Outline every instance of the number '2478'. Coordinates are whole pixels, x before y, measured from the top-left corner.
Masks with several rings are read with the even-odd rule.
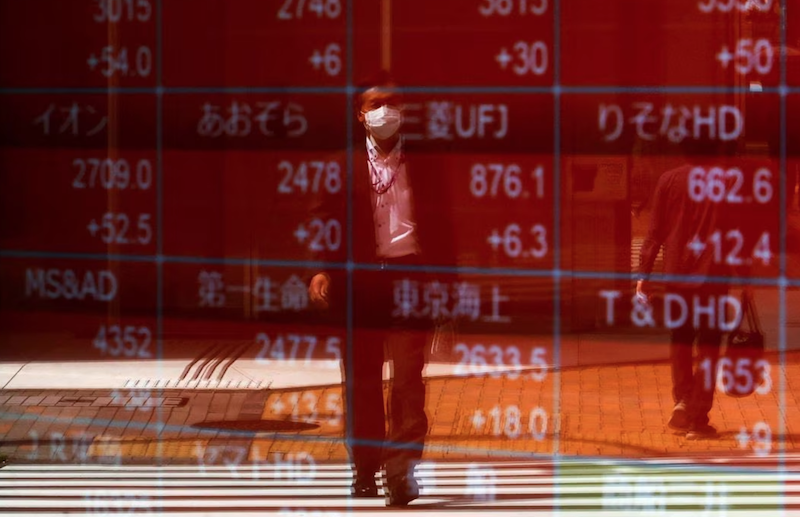
[[[283,20],[302,19],[306,15],[316,15],[317,18],[323,18],[336,19],[341,15],[342,9],[341,0],[285,0],[278,12],[276,18]]]

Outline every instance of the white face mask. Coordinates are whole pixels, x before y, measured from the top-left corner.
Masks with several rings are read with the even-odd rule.
[[[379,139],[384,140],[393,136],[399,129],[402,123],[402,117],[401,112],[396,108],[387,106],[383,106],[365,113],[365,125],[373,135]]]

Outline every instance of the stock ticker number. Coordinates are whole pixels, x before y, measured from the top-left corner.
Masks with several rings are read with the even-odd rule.
[[[336,19],[342,14],[342,7],[341,0],[285,0],[277,13],[278,20],[285,20],[302,19],[307,16],[310,17]]]
[[[755,10],[762,12],[768,12],[772,10],[773,0],[701,0],[698,4],[699,10],[704,13],[710,13],[714,12],[727,13],[734,11],[745,12]]]
[[[724,169],[717,167],[706,169],[702,167],[694,167],[690,172],[688,179],[688,188],[690,199],[695,202],[700,203],[706,200],[715,203],[741,204],[755,202],[759,204],[766,204],[773,200],[772,172],[766,168],[760,168],[753,176],[752,187],[749,195],[743,195],[741,191],[745,183],[745,177],[742,171],[737,168]]]
[[[510,53],[507,47],[501,48],[495,59],[502,70],[507,70],[510,65],[514,65],[510,68],[517,76],[533,75],[540,76],[546,73],[548,69],[548,48],[546,43],[542,41],[530,42],[518,41],[513,46]]]
[[[124,21],[148,22],[151,18],[153,10],[152,5],[150,0],[96,0],[97,9],[93,17],[94,21],[98,23],[118,23]]]
[[[775,52],[770,41],[762,38],[754,41],[749,38],[743,38],[738,41],[732,52],[727,45],[723,45],[716,58],[725,70],[732,62],[734,71],[738,74],[743,75],[750,74],[754,72],[760,75],[768,75],[772,70]]]
[[[744,245],[744,235],[739,229],[733,229],[725,232],[723,240],[723,233],[718,230],[712,233],[705,242],[697,234],[687,246],[693,253],[695,257],[699,257],[710,248],[713,253],[713,262],[719,264],[724,263],[731,266],[751,265],[754,260],[760,260],[764,266],[769,266],[773,256],[770,247],[770,236],[769,232],[763,232],[751,252],[749,257],[743,257],[739,255]]]
[[[86,228],[93,237],[99,236],[103,243],[109,245],[147,245],[151,243],[153,235],[151,220],[151,214],[141,214],[133,217],[134,224],[131,217],[127,214],[121,213],[107,212],[100,219],[99,223],[93,218]]]
[[[153,358],[150,348],[152,337],[151,330],[146,326],[125,325],[113,325],[101,325],[93,342],[93,348],[99,350],[101,355],[113,357],[140,358]]]
[[[256,356],[256,361],[260,363],[268,363],[272,361],[291,364],[302,361],[304,365],[309,365],[313,358],[318,346],[327,360],[337,361],[341,359],[341,338],[333,336],[320,340],[314,335],[302,335],[296,334],[278,335],[271,338],[268,334],[261,332],[256,335],[256,343],[261,346]]]
[[[342,234],[341,223],[335,219],[325,220],[318,218],[314,218],[307,224],[301,223],[297,228],[294,233],[295,238],[299,244],[308,246],[308,249],[314,252],[337,251],[341,248]]]
[[[723,393],[745,395],[754,392],[760,395],[766,395],[771,391],[772,383],[770,363],[762,358],[754,361],[745,357],[738,358],[735,362],[729,358],[723,357],[717,362],[716,389]],[[712,390],[712,363],[710,358],[706,358],[699,366],[704,375],[705,390]]]
[[[744,426],[740,428],[740,432],[734,437],[737,441],[740,449],[747,449],[751,447],[757,456],[763,457],[768,455],[772,449],[772,434],[771,427],[767,423],[762,421],[753,425],[752,431],[750,431]]]
[[[87,64],[92,71],[99,69],[103,76],[110,78],[116,75],[120,75],[126,77],[147,77],[151,74],[153,65],[153,58],[151,49],[146,46],[141,46],[135,49],[130,50],[126,47],[104,46],[100,52],[99,57],[92,53],[87,60]],[[129,53],[133,57],[129,58]]]
[[[540,16],[546,13],[548,8],[548,0],[483,0],[478,8],[479,13],[484,17],[497,16],[512,16],[517,14],[521,16],[530,15]]]
[[[476,199],[504,197],[510,199],[526,199],[530,197],[531,193],[523,175],[522,168],[516,164],[503,164],[493,163],[491,164],[476,164],[472,166],[470,176],[470,192]],[[530,176],[534,183],[534,194],[537,199],[542,199],[544,195],[544,170],[543,166],[538,166],[532,171]]]
[[[471,346],[464,343],[458,343],[453,350],[460,357],[453,373],[458,376],[467,376],[472,375],[479,376],[488,375],[494,378],[505,377],[512,380],[520,377],[524,367],[521,361],[521,352],[519,347],[513,345],[509,346],[475,344]],[[542,347],[536,347],[531,350],[529,365],[533,370],[529,373],[530,378],[538,382],[544,381],[547,375],[546,350]]]
[[[328,75],[333,77],[338,76],[342,69],[341,48],[337,43],[329,43],[322,52],[317,48],[310,57],[309,61],[315,70],[323,70]]]
[[[527,258],[532,257],[538,259],[544,258],[547,255],[548,249],[546,228],[541,224],[537,224],[530,227],[529,232],[531,239],[536,245],[530,247],[520,225],[516,223],[511,223],[502,230],[494,229],[486,240],[494,252],[502,251],[508,257],[513,259],[520,258]]]
[[[529,437],[541,442],[546,436],[548,425],[548,413],[541,407],[535,407],[530,410],[527,416],[527,430],[523,424],[523,414],[518,406],[512,404],[504,408],[500,405],[496,405],[484,415],[483,409],[477,409],[472,416],[473,428],[477,431],[483,431],[487,423],[490,425],[491,434],[498,437],[504,437],[510,439],[525,438]]]
[[[304,392],[280,395],[276,395],[272,402],[268,405],[275,416],[290,417],[295,420],[311,423],[322,424],[335,427],[341,425],[343,412],[341,393],[331,392],[324,395],[313,391],[302,391]],[[320,407],[321,403],[324,407]]]
[[[143,159],[136,162],[134,171],[127,159],[111,159],[90,158],[86,159],[74,159],[72,165],[77,171],[72,183],[73,189],[92,189],[96,188],[108,190],[149,190],[153,183],[153,169],[152,164],[149,160]]]
[[[339,193],[342,188],[342,177],[340,164],[336,162],[326,162],[320,161],[302,162],[296,165],[289,161],[284,160],[277,165],[282,176],[277,191],[281,194],[290,195],[296,193],[304,194],[325,192],[331,194]]]

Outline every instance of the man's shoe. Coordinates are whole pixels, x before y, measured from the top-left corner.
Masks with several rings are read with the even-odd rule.
[[[686,405],[682,400],[676,404],[672,412],[671,418],[668,423],[669,428],[681,432],[686,432],[690,427]]]
[[[374,474],[370,476],[355,477],[356,478],[351,488],[351,495],[355,498],[365,498],[378,497],[378,491]]]
[[[712,439],[717,437],[718,435],[716,428],[706,423],[707,424],[696,424],[691,426],[689,430],[686,434],[686,438],[689,440]]]
[[[419,497],[419,487],[417,481],[410,475],[408,476],[400,476],[395,478],[389,479],[385,488],[386,494],[386,505],[392,507],[401,506],[405,506]]]

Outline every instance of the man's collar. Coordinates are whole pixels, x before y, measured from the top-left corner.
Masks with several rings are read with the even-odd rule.
[[[374,140],[371,134],[367,133],[366,143],[367,151],[371,160],[375,160],[381,156],[377,143]],[[404,139],[402,135],[401,135],[397,142],[395,146],[386,156],[390,158],[395,155],[401,153]]]

